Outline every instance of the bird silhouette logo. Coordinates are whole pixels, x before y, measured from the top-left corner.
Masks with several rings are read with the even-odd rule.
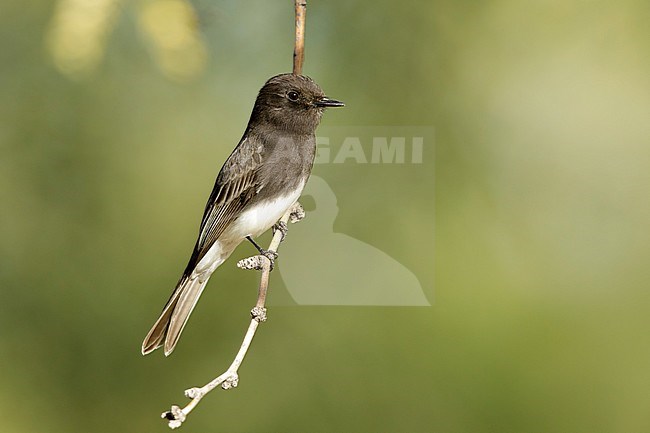
[[[378,248],[342,233],[336,233],[333,228],[338,212],[336,195],[326,181],[322,178],[312,175],[303,192],[303,199],[311,195],[316,205],[316,209],[308,213],[307,218],[303,223],[294,225],[291,229],[290,241],[283,245],[278,268],[291,298],[299,305],[346,305],[369,306],[431,306],[416,276],[405,266]]]

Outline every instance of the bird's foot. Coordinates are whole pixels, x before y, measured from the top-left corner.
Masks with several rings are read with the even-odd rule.
[[[280,231],[282,235],[280,242],[284,241],[288,231],[288,227],[285,221],[279,221],[272,227],[274,236],[277,231]]]
[[[278,256],[277,252],[263,249],[249,236],[245,237],[252,243],[259,252],[261,256],[266,257],[270,262],[270,270],[272,271],[274,268],[274,262]],[[256,269],[261,268],[261,263],[252,261],[248,261],[248,259],[238,261],[238,267],[246,269]]]
[[[278,253],[273,251],[267,250],[260,248],[259,253],[261,254],[239,260],[237,266],[242,269],[249,270],[262,270],[264,266],[265,262],[265,258],[269,260],[270,264],[270,270],[273,271],[275,261],[278,257]]]
[[[271,272],[274,268],[274,265],[275,261],[278,257],[278,253],[273,251],[262,249],[261,248],[260,253],[260,254],[265,257],[270,261],[270,268]]]

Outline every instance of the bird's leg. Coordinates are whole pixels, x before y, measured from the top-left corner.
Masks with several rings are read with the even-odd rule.
[[[273,270],[274,266],[274,262],[276,258],[277,260],[278,255],[276,252],[263,249],[249,236],[245,238],[250,241],[258,251],[259,253],[269,259],[271,266],[271,270]]]
[[[287,223],[283,221],[280,220],[272,227],[274,236],[277,231],[280,231],[282,236],[281,235],[280,242],[284,240],[287,234],[288,230]]]
[[[253,246],[257,249],[260,254],[264,254],[263,253],[264,250],[249,236],[246,236],[246,239],[253,244]]]

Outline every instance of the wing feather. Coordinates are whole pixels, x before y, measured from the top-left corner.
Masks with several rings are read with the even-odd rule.
[[[259,189],[258,169],[261,163],[263,146],[258,140],[252,140],[245,136],[226,161],[217,177],[214,187],[206,206],[200,228],[199,236],[185,274],[191,273],[217,239],[236,218],[244,207],[250,202]]]

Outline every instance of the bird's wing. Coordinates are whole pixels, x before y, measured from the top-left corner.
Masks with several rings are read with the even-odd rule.
[[[191,273],[195,266],[205,255],[214,243],[224,231],[234,220],[254,195],[259,191],[258,175],[258,169],[262,161],[262,153],[263,147],[261,142],[247,138],[243,138],[224,164],[218,176],[214,187],[206,206],[200,228],[199,237],[186,272]]]

